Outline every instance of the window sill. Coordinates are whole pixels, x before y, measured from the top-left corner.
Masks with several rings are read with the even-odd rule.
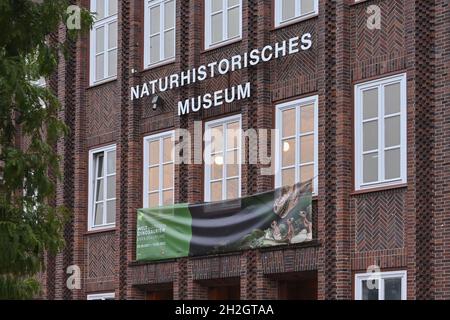
[[[86,235],[91,235],[95,234],[104,233],[115,231],[117,230],[116,226],[115,225],[113,226],[109,226],[101,227],[89,230],[84,234]]]
[[[172,64],[176,62],[176,58],[172,58],[170,59],[164,60],[154,64],[150,65],[148,65],[144,66],[143,70],[142,70],[143,72],[151,70],[159,67],[166,66]]]
[[[407,188],[407,183],[397,183],[399,184],[390,185],[386,185],[376,186],[369,188],[358,190],[353,191],[350,195],[352,196],[355,195],[365,194],[369,193],[373,193],[383,191],[393,190],[396,189]]]
[[[310,19],[318,17],[319,14],[315,12],[314,13],[308,14],[308,15],[296,18],[284,23],[279,24],[274,26],[271,31],[276,31],[283,28],[296,24],[300,22],[310,20]]]
[[[357,5],[368,1],[370,0],[362,0],[356,1],[358,0],[354,0],[349,4],[350,6]]]
[[[242,41],[242,37],[238,37],[230,40],[225,41],[215,44],[211,45],[203,50],[201,53],[206,53],[213,50],[234,44]]]
[[[98,87],[108,83],[113,82],[117,80],[117,76],[110,78],[95,82],[95,83],[90,84],[89,89],[92,88]]]

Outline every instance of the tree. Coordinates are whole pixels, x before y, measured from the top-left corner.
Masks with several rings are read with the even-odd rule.
[[[26,299],[34,297],[39,291],[39,283],[35,276],[44,268],[44,254],[48,252],[54,254],[63,247],[62,230],[67,217],[66,210],[52,206],[51,201],[55,192],[55,181],[59,176],[59,158],[55,151],[55,144],[67,131],[67,127],[58,117],[59,104],[57,99],[49,88],[36,85],[36,81],[43,78],[49,78],[56,70],[60,53],[65,53],[70,41],[74,41],[80,32],[86,31],[92,25],[92,15],[86,10],[68,10],[69,0],[1,0],[0,5],[0,103],[0,299]],[[65,43],[49,40],[62,24],[73,19],[73,13],[79,14],[81,30],[67,30],[68,37]],[[25,147],[17,143],[17,135],[27,142]]]

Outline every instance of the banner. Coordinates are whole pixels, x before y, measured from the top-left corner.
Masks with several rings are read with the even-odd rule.
[[[196,204],[178,204],[171,206],[146,209],[139,209],[137,213],[137,261],[146,260],[150,261],[191,256],[195,256],[250,249],[306,242],[312,240],[312,201],[311,182],[288,187],[284,187],[268,192],[232,200],[219,202]]]

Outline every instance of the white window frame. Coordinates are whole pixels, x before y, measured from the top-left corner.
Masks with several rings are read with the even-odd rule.
[[[385,300],[384,280],[388,279],[397,278],[401,278],[401,300],[407,300],[407,271],[390,271],[388,272],[382,272],[378,274],[376,273],[365,273],[355,274],[355,300],[362,300],[362,285],[363,281],[368,280],[378,280],[378,300]]]
[[[148,207],[149,195],[149,170],[150,166],[149,161],[149,143],[158,140],[159,142],[159,150],[160,158],[158,163],[159,169],[159,180],[160,184],[158,189],[159,201],[159,206],[163,206],[163,192],[172,189],[175,196],[175,171],[173,174],[172,188],[167,188],[165,189],[162,187],[163,183],[163,165],[173,163],[175,168],[175,155],[174,153],[172,161],[168,162],[163,162],[163,140],[171,136],[173,143],[173,152],[175,153],[175,131],[171,130],[148,136],[144,137],[143,142],[144,140],[143,173],[143,189],[143,207],[146,208]]]
[[[236,148],[238,151],[238,198],[241,198],[242,184],[242,119],[240,114],[222,118],[215,120],[209,121],[205,123],[205,154],[204,177],[204,196],[205,202],[211,202],[211,192],[210,183],[216,181],[222,181],[222,199],[226,199],[227,197],[226,180],[236,179],[236,177],[227,177],[226,155],[226,151],[233,151],[227,149],[227,135],[225,129],[223,137],[224,163],[222,170],[222,178],[220,179],[211,180],[211,161],[212,163],[211,154],[211,127],[215,127],[221,125],[225,127],[227,123],[234,122],[239,122],[240,133],[238,137],[238,147]]]
[[[295,15],[294,17],[284,21],[282,19],[282,0],[275,0],[275,14],[274,12],[275,20],[275,27],[281,27],[289,24],[307,19],[318,15],[319,9],[318,0],[314,0],[314,10],[305,14],[301,15],[301,0],[295,0]]]
[[[176,24],[177,0],[145,0],[144,19],[144,69],[152,68],[157,66],[175,61],[176,57],[176,38],[177,34],[176,29]],[[150,54],[150,37],[152,36],[150,33],[150,9],[157,6],[161,7],[160,8],[160,26],[159,30],[160,46],[160,58],[157,62],[151,63]],[[165,8],[165,4],[170,1],[174,1],[175,11],[174,22],[174,28],[164,29]],[[164,51],[165,45],[165,32],[169,31],[174,30],[174,57],[165,57]]]
[[[94,217],[95,209],[94,210],[95,202],[96,178],[94,156],[96,154],[102,152],[106,155],[107,152],[112,151],[116,151],[116,145],[111,145],[103,147],[97,148],[89,151],[89,169],[88,176],[89,180],[88,193],[88,231],[107,229],[115,227],[115,223],[104,223],[101,225],[95,225],[95,215]],[[104,188],[104,206],[103,221],[105,222],[107,218],[106,213],[106,200],[105,196],[107,191],[107,183],[106,178],[115,174],[116,178],[116,189],[117,187],[117,152],[116,155],[116,166],[114,174],[107,174],[107,160],[105,156],[104,169],[104,177],[105,181]],[[116,209],[118,204],[117,201],[117,196],[113,199],[116,200]],[[113,200],[112,198],[107,200]]]
[[[113,292],[111,293],[107,293],[93,294],[89,294],[87,295],[87,299],[88,301],[99,300],[114,300],[115,298],[115,293]]]
[[[355,157],[355,191],[401,184],[407,183],[407,80],[406,73],[388,77],[355,85],[355,102],[354,115],[355,121],[354,125]],[[363,110],[362,106],[363,92],[374,88],[378,88],[378,180],[370,183],[363,183],[363,123],[374,119],[367,119],[363,121]],[[385,140],[384,119],[395,116],[400,116],[400,124],[401,128],[400,137],[400,150],[401,154],[400,173],[400,177],[392,179],[384,179],[385,175],[385,159],[384,152],[390,148],[385,148]],[[400,112],[386,116],[384,114],[384,87],[395,83],[400,83]],[[393,147],[394,149],[399,147]]]
[[[109,1],[105,1],[105,17],[98,20],[94,17],[94,22],[90,31],[90,46],[89,50],[90,60],[90,86],[92,86],[113,80],[117,78],[117,70],[115,75],[108,77],[109,61],[108,53],[114,50],[118,50],[118,44],[113,48],[108,48],[109,30],[109,24],[113,22],[117,22],[117,33],[118,31],[118,13],[110,16],[106,16],[109,11]],[[96,29],[100,28],[104,26],[104,73],[105,77],[101,79],[96,79]],[[90,9],[92,13],[96,10],[97,2],[99,0],[91,0],[91,7]],[[119,0],[117,0],[119,5]],[[117,59],[118,61],[118,54]]]
[[[211,0],[204,0],[205,8],[204,14],[205,14],[204,22],[205,28],[204,32],[205,36],[205,50],[219,47],[238,41],[242,39],[242,13],[243,9],[242,4],[242,0],[239,0],[239,4],[228,8],[227,5],[229,0],[222,0],[222,10],[214,12],[212,12]],[[224,13],[234,7],[240,7],[239,22],[239,35],[228,39],[228,13]],[[218,42],[212,43],[212,31],[211,18],[214,13],[217,13],[221,11],[223,12],[222,31],[224,40]],[[226,9],[223,9],[225,5]]]
[[[282,112],[286,110],[296,108],[296,132],[295,137],[296,141],[295,162],[295,183],[300,182],[300,136],[311,135],[311,132],[301,134],[298,130],[300,127],[300,107],[313,104],[314,108],[314,161],[310,163],[306,163],[302,165],[309,165],[314,164],[313,195],[318,195],[318,103],[319,97],[316,95],[283,103],[276,105],[276,128],[275,155],[275,187],[278,188],[282,186],[282,152],[281,154],[282,140],[289,138],[294,138],[294,136],[282,138]]]

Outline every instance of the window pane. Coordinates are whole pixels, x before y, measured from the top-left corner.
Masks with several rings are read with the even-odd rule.
[[[221,124],[220,126],[214,127],[210,129],[211,139],[211,151],[212,153],[221,152],[223,151],[223,141],[224,139],[223,128]]]
[[[174,201],[173,198],[173,190],[168,190],[163,192],[163,205],[165,206],[169,205],[172,205]]]
[[[96,157],[97,166],[96,164],[97,170],[97,177],[102,177],[103,175],[103,161],[104,157],[102,152],[101,154],[98,154],[94,157]]]
[[[165,162],[169,162],[173,161],[174,146],[171,137],[167,138],[164,138],[163,143],[163,161]]]
[[[163,188],[165,189],[174,187],[173,186],[173,164],[163,165]]]
[[[240,7],[235,7],[235,8],[228,10],[228,39],[230,39],[239,36],[240,32]]]
[[[218,201],[222,200],[222,183],[220,180],[219,182],[215,182],[211,183],[211,201]]]
[[[295,138],[291,139],[285,140],[282,143],[282,165],[283,167],[290,166],[295,164],[295,149],[296,151],[295,144]]]
[[[300,163],[314,162],[314,135],[307,135],[309,136],[304,136],[300,138]]]
[[[100,27],[96,29],[95,28],[96,49],[95,53],[101,53],[105,50],[104,46],[105,34],[105,27]]]
[[[399,178],[401,174],[400,165],[401,160],[400,159],[400,149],[392,149],[394,150],[389,150],[385,152],[385,179],[392,179]]]
[[[117,22],[114,22],[109,24],[108,35],[108,49],[111,49],[117,47]]]
[[[239,122],[234,122],[227,124],[227,132],[226,130],[227,136],[227,149],[231,149],[236,148],[238,147],[239,137],[240,133]]]
[[[223,162],[224,164],[223,154],[221,153],[222,154],[218,154],[212,157],[211,170],[211,179],[215,180],[217,179],[221,179],[223,176]]]
[[[94,220],[94,224],[97,225],[102,225],[103,223],[103,203],[97,203],[95,207]]]
[[[300,108],[300,131],[301,133],[305,133],[314,131],[314,105],[307,105],[309,106],[304,106]]]
[[[293,168],[289,169],[283,169],[282,172],[282,186],[291,186],[295,184],[295,169]]]
[[[115,76],[117,73],[117,49],[111,50],[113,51],[108,52],[108,76]]]
[[[314,1],[316,0],[301,0],[301,12],[302,16],[304,14],[310,13],[314,11]]]
[[[378,300],[378,280],[370,281],[365,280],[361,282],[362,288],[362,300]],[[368,282],[370,287],[369,289],[368,284]]]
[[[159,5],[158,5],[151,8],[150,9],[150,35],[153,35],[160,32],[160,9]]]
[[[149,169],[149,191],[154,191],[159,190],[159,167],[154,167]]]
[[[155,63],[159,61],[160,61],[160,37],[161,36],[158,35],[150,37],[150,63]]]
[[[239,165],[238,152],[236,149],[235,151],[231,151],[227,152],[226,165],[227,163],[227,177],[231,177],[238,176],[239,172]]]
[[[159,140],[154,140],[156,141],[151,141],[149,144],[149,159],[150,165],[154,165],[159,164]]]
[[[284,21],[292,18],[295,17],[295,0],[281,0],[282,2],[282,21]]]
[[[398,82],[397,84],[393,84],[385,87],[385,115],[387,115],[400,112],[400,85]]]
[[[375,89],[367,90],[363,92],[363,120],[378,117],[378,90],[377,88]]]
[[[115,176],[111,176],[107,178],[107,199],[111,199],[116,197],[116,178]]]
[[[149,194],[149,208],[158,207],[159,205],[159,193],[153,193]]]
[[[107,153],[107,174],[111,174],[115,173],[116,163],[116,151],[111,151]]]
[[[97,185],[96,189],[97,193],[95,199],[97,201],[102,201],[104,196],[104,179],[99,179],[101,180],[97,180]]]
[[[211,0],[211,8],[212,12],[216,12],[217,11],[222,10],[222,6],[223,0]]]
[[[166,30],[175,26],[175,1],[170,1],[165,4],[165,9],[164,7],[165,12],[164,23],[164,29]]]
[[[231,7],[239,4],[239,0],[228,0],[228,8],[229,8]]]
[[[370,121],[372,122],[367,122],[363,124],[363,151],[369,151],[378,149],[378,121]]]
[[[114,200],[112,200],[107,202],[107,219],[106,223],[113,223],[115,222],[116,210],[116,201]]]
[[[117,12],[117,0],[109,0],[109,14],[110,16],[116,14]]]
[[[105,0],[97,0],[96,3],[96,10],[97,16],[96,14],[97,19],[100,19],[105,17]]]
[[[95,62],[96,64],[95,68],[96,70],[95,75],[96,73],[96,80],[100,80],[104,78],[104,54],[103,54],[96,56]]]
[[[231,180],[227,180],[227,199],[234,199],[238,198],[239,194],[239,180],[237,179],[229,179]]]
[[[174,39],[175,35],[175,30],[171,30],[164,33],[165,34],[164,45],[164,57],[165,59],[169,58],[174,57],[175,53]]]
[[[385,300],[401,300],[401,278],[394,278],[390,279],[385,279],[384,282]]]
[[[400,134],[401,130],[400,121],[400,116],[397,116],[385,119],[385,147],[389,147],[398,146],[400,145]]]
[[[211,42],[214,43],[218,42],[223,40],[223,19],[223,13],[219,13],[214,15],[211,17]]]
[[[314,178],[314,165],[309,165],[305,166],[301,166],[300,169],[300,182],[305,182],[310,180]]]
[[[372,153],[363,156],[363,181],[364,183],[368,183],[378,181],[378,153]]]
[[[287,137],[294,136],[296,131],[296,126],[295,122],[296,114],[296,110],[294,109],[289,109],[282,112],[282,137]]]

